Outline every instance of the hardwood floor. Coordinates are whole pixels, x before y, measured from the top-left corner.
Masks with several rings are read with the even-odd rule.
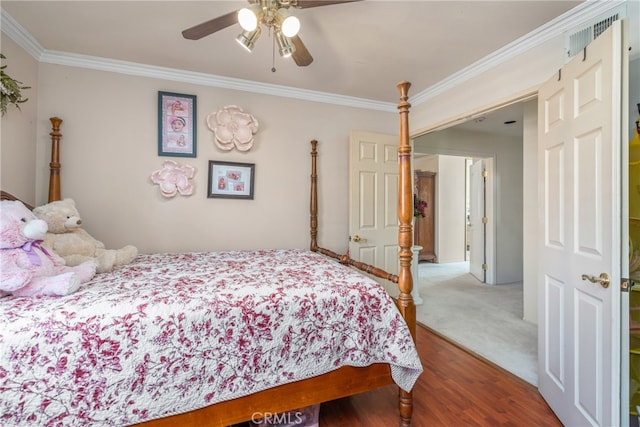
[[[562,425],[533,386],[510,373],[475,356],[447,341],[426,327],[419,325],[417,329],[417,346],[425,370],[414,387],[414,408],[413,427],[504,426],[542,426],[549,427]],[[398,425],[397,387],[391,386],[366,393],[322,404],[320,412],[320,427],[386,427]]]

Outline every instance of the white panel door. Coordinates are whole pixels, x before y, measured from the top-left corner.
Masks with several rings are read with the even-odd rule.
[[[483,221],[485,214],[486,191],[485,186],[485,179],[483,175],[485,168],[484,160],[480,159],[474,161],[470,168],[470,186],[469,205],[470,245],[470,254],[469,270],[472,275],[482,282],[486,282],[486,271],[483,267],[486,262],[486,244],[485,240],[486,232],[486,225]]]
[[[587,53],[578,55],[539,90],[539,200],[542,235],[539,244],[539,390],[565,426],[619,426],[620,310],[621,175],[621,23],[616,22],[585,49]],[[601,273],[609,276],[610,286],[591,282],[587,278],[600,279]]]
[[[350,167],[349,186],[349,250],[351,258],[373,265],[393,274],[397,274],[399,269],[398,260],[398,152],[399,136],[355,131],[350,135],[349,163]],[[382,283],[393,297],[398,293],[397,286],[387,283]]]

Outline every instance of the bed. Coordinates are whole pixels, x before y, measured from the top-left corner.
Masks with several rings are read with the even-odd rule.
[[[413,202],[408,124],[408,81],[397,84],[400,92],[399,195],[399,275],[395,275],[318,246],[317,141],[311,141],[310,248],[139,255],[134,262],[99,275],[74,294],[59,298],[28,298],[6,297],[0,299],[0,425],[71,425],[226,426],[258,418],[261,414],[280,413],[397,383],[399,391],[399,426],[410,426],[413,408],[411,388],[423,370],[414,345],[416,322],[412,292],[411,259]],[[60,118],[52,118],[49,201],[60,200]],[[398,283],[399,296],[393,300],[379,284],[357,270]],[[2,199],[16,199],[13,195],[2,192]]]

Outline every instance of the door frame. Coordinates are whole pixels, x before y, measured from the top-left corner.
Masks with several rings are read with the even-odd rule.
[[[526,207],[530,205],[534,211],[538,203],[537,196],[537,162],[529,168],[524,161],[523,168],[523,236],[522,248],[523,258],[523,299],[532,305],[524,305],[523,316],[526,321],[537,323],[537,244],[535,227],[537,227],[537,214],[529,215]],[[513,95],[513,97],[503,99],[479,109],[468,111],[463,114],[451,117],[432,126],[422,129],[409,137],[413,140],[423,135],[447,129],[515,104],[522,103],[525,108],[523,114],[526,126],[527,118],[527,106],[531,108],[533,112],[528,118],[535,121],[532,125],[532,133],[527,133],[527,126],[523,130],[523,156],[527,154],[527,144],[533,144],[533,154],[537,153],[537,89],[530,89],[529,91]],[[439,154],[460,156],[488,158],[486,152],[474,152],[470,150],[457,150],[446,147],[439,147],[437,152],[429,151],[422,151],[417,154]],[[497,200],[500,195],[496,193],[495,180],[492,187],[494,201],[493,206],[494,212],[497,212]],[[494,228],[493,235],[495,240],[497,235],[497,229]],[[492,260],[497,263],[495,251],[494,252]],[[493,156],[493,168],[497,160]],[[495,177],[495,170],[490,171]],[[496,215],[492,211],[492,216]]]
[[[535,314],[527,318],[525,305],[525,319],[537,324],[537,279],[538,275],[537,268],[538,261],[536,253],[537,241],[536,235],[537,221],[537,214],[527,215],[527,206],[536,207],[538,202],[537,197],[537,162],[528,169],[525,163],[523,173],[523,209],[524,213],[523,224],[524,231],[523,236],[523,254],[525,262],[523,264],[523,283],[524,293],[523,298],[527,299],[535,305],[528,310]],[[461,123],[516,103],[522,103],[526,106],[523,115],[526,124],[527,118],[536,122],[533,126],[533,134],[527,134],[527,128],[524,128],[523,155],[527,155],[528,143],[533,145],[534,154],[537,149],[537,89],[488,106],[481,110],[474,110],[458,116],[452,117],[431,127],[423,129],[410,137],[414,139],[422,135],[443,130]],[[628,425],[628,399],[623,392],[620,401],[621,421],[623,426]],[[628,370],[621,369],[621,389],[625,388],[625,375],[628,376]],[[621,360],[622,365],[629,362],[624,360],[624,346],[629,344],[622,339]],[[441,153],[425,153],[432,154],[466,155],[458,152],[454,153],[446,149]],[[623,293],[621,302],[628,307],[628,296]],[[628,72],[628,64],[623,65],[623,73]],[[533,112],[528,114],[527,105],[530,105]],[[624,120],[629,117],[622,117],[622,126],[625,130]],[[627,187],[623,179],[623,190]],[[527,287],[533,289],[527,293]],[[533,229],[527,234],[526,229]],[[621,326],[624,327],[624,321]]]
[[[476,158],[481,158],[487,162],[489,175],[486,185],[486,210],[488,219],[486,241],[486,262],[488,266],[486,277],[486,283],[492,285],[496,283],[496,273],[497,253],[496,249],[497,231],[495,212],[497,212],[497,196],[495,174],[495,157],[489,156],[485,153],[473,152],[469,150],[460,150],[442,147],[436,151],[422,152],[418,153],[437,156],[442,155],[467,158],[471,157]],[[440,253],[439,252],[438,242],[440,234],[440,225],[438,219],[440,215],[436,213],[436,254]],[[442,192],[436,189],[436,194],[437,200],[442,196]],[[415,172],[415,160],[412,161],[412,166]],[[413,152],[415,158],[415,146]],[[436,206],[441,205],[437,201]],[[437,130],[442,130],[445,128],[441,128]]]

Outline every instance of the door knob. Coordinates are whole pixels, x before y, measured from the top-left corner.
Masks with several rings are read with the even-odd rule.
[[[368,240],[360,237],[361,236],[356,235],[355,234],[352,238],[352,241],[355,242],[365,242]]]
[[[591,282],[592,283],[598,283],[604,288],[608,288],[610,284],[610,278],[607,273],[601,273],[599,277],[591,276],[586,274],[582,274],[581,278],[583,279],[581,280],[587,280]]]

